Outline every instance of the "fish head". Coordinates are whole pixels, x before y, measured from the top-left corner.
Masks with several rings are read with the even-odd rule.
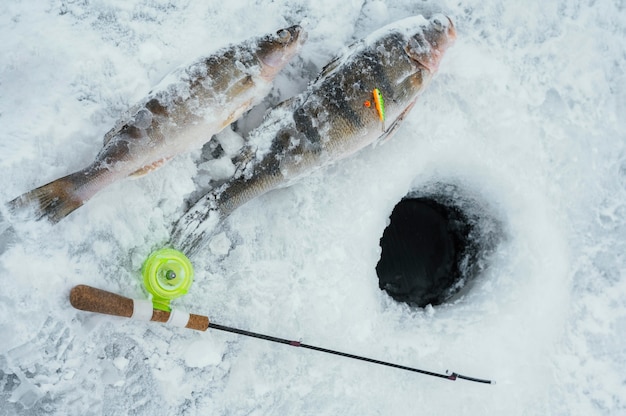
[[[422,25],[418,29],[415,34],[409,37],[408,44],[404,47],[407,54],[417,65],[425,68],[432,73],[436,72],[446,49],[452,45],[456,38],[456,30],[450,18],[442,14],[435,14]]]
[[[303,28],[298,25],[278,30],[276,33],[265,36],[259,40],[257,44],[256,55],[262,65],[262,75],[265,79],[270,80],[300,51],[302,44],[306,41],[307,35]]]

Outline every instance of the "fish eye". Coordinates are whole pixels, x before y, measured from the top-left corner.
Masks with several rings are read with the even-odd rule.
[[[286,29],[282,29],[277,32],[278,40],[282,43],[288,42],[291,38],[291,33]]]
[[[443,24],[439,18],[434,18],[432,21],[433,26],[435,30],[439,32],[443,32],[444,28],[444,26]]]

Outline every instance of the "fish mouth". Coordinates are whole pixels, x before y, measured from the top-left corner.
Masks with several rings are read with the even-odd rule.
[[[300,50],[308,35],[300,25],[295,25],[290,27],[278,30],[276,33],[265,37],[259,44],[257,50],[256,55],[261,65],[261,77],[267,81],[271,81],[278,73]]]
[[[296,54],[297,54],[307,38],[307,33],[300,25],[294,25],[293,26],[281,29],[274,34],[269,36],[257,54],[262,63],[267,67],[280,69]]]

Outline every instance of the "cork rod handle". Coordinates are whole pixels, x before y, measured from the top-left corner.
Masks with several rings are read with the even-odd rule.
[[[132,318],[135,310],[135,300],[113,293],[85,285],[78,285],[71,289],[69,298],[72,306],[77,309],[85,311],[124,317]],[[181,326],[191,329],[205,331],[209,326],[209,319],[205,316],[192,314],[188,314],[189,316]],[[149,320],[157,322],[177,324],[180,323],[180,316],[176,319],[171,319],[174,312],[169,312],[156,309],[152,309],[152,313]]]

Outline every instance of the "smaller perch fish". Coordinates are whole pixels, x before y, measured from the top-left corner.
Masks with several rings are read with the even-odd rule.
[[[83,169],[26,193],[8,203],[9,210],[14,214],[23,210],[27,215],[34,213],[37,219],[46,218],[54,224],[82,205],[105,187],[116,181],[131,175],[141,176],[159,167],[176,155],[199,147],[265,97],[270,90],[273,79],[298,51],[307,36],[301,27],[296,25],[265,36],[251,39],[219,50],[210,56],[201,58],[188,67],[178,69],[166,77],[146,98],[131,109],[104,138],[104,145],[92,164]]]
[[[445,51],[456,38],[455,27],[447,16],[438,14],[427,20],[421,16],[410,17],[381,28],[353,46],[347,53],[328,64],[317,79],[306,91],[274,108],[259,127],[250,133],[249,142],[240,155],[239,171],[232,179],[199,199],[174,226],[170,244],[189,255],[194,254],[210,236],[214,227],[234,210],[248,201],[273,189],[289,185],[299,178],[322,166],[350,155],[376,141],[390,136],[398,127],[436,71]]]

